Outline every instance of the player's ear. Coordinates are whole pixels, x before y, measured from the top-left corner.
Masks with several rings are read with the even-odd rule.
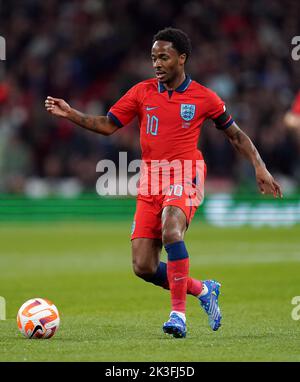
[[[187,60],[187,56],[186,53],[184,53],[179,56],[179,60],[180,64],[183,64],[181,65],[185,64],[186,60]]]

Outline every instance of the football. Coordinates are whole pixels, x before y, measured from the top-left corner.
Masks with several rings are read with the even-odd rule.
[[[21,306],[18,312],[17,317],[17,323],[18,327],[21,332],[26,338],[45,339],[52,337],[58,329],[60,323],[60,319],[58,310],[54,304],[50,301],[46,299],[40,298],[35,298],[27,301]]]

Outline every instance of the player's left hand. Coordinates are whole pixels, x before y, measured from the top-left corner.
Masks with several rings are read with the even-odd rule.
[[[261,193],[264,194],[272,194],[275,198],[279,197],[282,198],[283,196],[280,185],[275,181],[273,177],[266,168],[262,167],[260,167],[256,169],[256,177],[257,183]]]

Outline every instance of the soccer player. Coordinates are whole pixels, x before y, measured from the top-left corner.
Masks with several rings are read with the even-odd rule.
[[[218,129],[224,133],[234,147],[253,164],[259,189],[264,194],[271,194],[282,197],[281,188],[268,171],[257,150],[250,139],[236,124],[226,109],[223,101],[214,92],[194,81],[185,72],[185,64],[191,53],[191,44],[189,38],[183,31],[173,28],[165,28],[154,35],[151,56],[155,77],[136,84],[112,106],[106,116],[93,116],[84,114],[70,107],[64,100],[51,97],[47,97],[45,104],[47,111],[54,115],[66,118],[82,127],[104,135],[113,134],[137,116],[139,120],[142,159],[150,168],[150,173],[156,171],[151,166],[152,162],[159,161],[169,162],[176,160],[180,163],[188,161],[192,164],[191,170],[187,172],[193,181],[182,183],[178,183],[173,172],[168,190],[158,194],[139,192],[137,202],[131,239],[133,267],[135,274],[146,281],[170,290],[171,304],[171,312],[169,318],[163,325],[163,331],[177,338],[186,337],[186,295],[190,294],[195,296],[208,316],[209,325],[215,332],[221,325],[221,313],[218,302],[220,283],[214,280],[198,280],[189,276],[189,255],[184,240],[185,233],[201,201],[201,192],[192,197],[203,185],[206,169],[204,164],[202,167],[203,175],[197,183],[196,164],[204,160],[197,146],[202,124],[207,119],[212,119]],[[167,264],[159,260],[163,245],[167,253]],[[159,180],[159,192],[164,189]]]

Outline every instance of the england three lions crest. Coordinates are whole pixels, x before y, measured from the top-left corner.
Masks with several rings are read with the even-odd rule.
[[[193,119],[194,118],[196,106],[192,104],[181,104],[181,108],[180,113],[181,116],[184,121],[189,121]]]

